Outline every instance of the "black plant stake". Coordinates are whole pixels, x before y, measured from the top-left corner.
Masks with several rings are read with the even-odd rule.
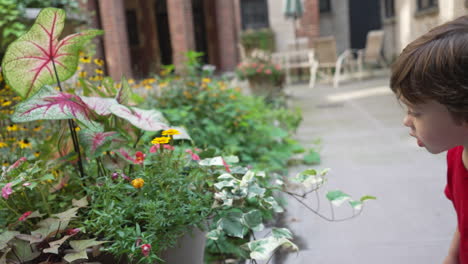
[[[81,177],[84,178],[84,171],[82,162],[81,155],[78,138],[75,128],[75,125],[73,120],[72,119],[68,119],[68,125],[70,130],[73,143],[74,149],[78,156],[78,166],[79,172]],[[55,74],[57,81],[58,86],[61,92],[63,92],[56,68],[53,58],[51,58],[52,63]]]

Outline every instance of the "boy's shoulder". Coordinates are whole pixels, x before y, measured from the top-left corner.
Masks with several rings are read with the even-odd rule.
[[[462,159],[462,156],[464,148],[463,146],[459,146],[452,148],[447,151],[447,159],[448,163],[454,162]]]

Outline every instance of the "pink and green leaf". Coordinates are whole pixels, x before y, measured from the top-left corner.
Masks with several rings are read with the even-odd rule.
[[[99,124],[91,120],[93,113],[86,103],[77,95],[70,94],[57,91],[50,86],[46,86],[28,100],[22,102],[16,106],[15,111],[11,118],[13,122],[27,122],[37,120],[55,120],[74,119],[86,127],[93,127],[91,128],[99,127]]]
[[[85,150],[88,157],[92,158],[99,154],[104,150],[103,147],[107,146],[116,141],[120,141],[117,132],[113,131],[103,132],[94,131],[89,129],[83,129],[80,133],[80,141]]]
[[[14,91],[24,98],[27,98],[34,94],[45,85],[57,83],[54,68],[54,64],[57,71],[59,81],[64,81],[71,77],[77,69],[79,56],[79,50],[82,49],[84,44],[96,36],[102,34],[102,30],[88,30],[83,32],[70,35],[60,40],[59,39],[64,27],[65,21],[65,11],[54,8],[45,8],[39,14],[35,22],[31,28],[27,33],[20,37],[9,46],[2,61],[2,67],[4,78]]]
[[[99,115],[110,115],[111,113],[109,109],[113,105],[119,104],[118,103],[115,99],[111,98],[93,97],[89,97],[81,96],[81,98],[88,106],[88,107],[94,111]]]
[[[150,110],[145,110],[133,107],[132,108],[117,104],[112,106],[110,110],[113,114],[128,121],[136,127],[146,131],[156,131],[169,129],[167,122],[162,113],[154,109]]]

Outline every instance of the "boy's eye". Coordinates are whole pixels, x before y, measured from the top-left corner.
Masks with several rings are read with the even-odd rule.
[[[414,117],[418,117],[422,115],[420,114],[422,113],[416,112],[413,111],[408,109],[407,112],[407,114]]]

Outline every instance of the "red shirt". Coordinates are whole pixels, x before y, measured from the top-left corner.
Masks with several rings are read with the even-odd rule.
[[[459,146],[449,150],[447,154],[447,163],[448,167],[447,172],[447,184],[445,191],[447,198],[451,200],[457,213],[458,227],[460,234],[460,249],[459,254],[460,264],[468,264],[468,171],[465,167],[462,160],[463,146]]]

